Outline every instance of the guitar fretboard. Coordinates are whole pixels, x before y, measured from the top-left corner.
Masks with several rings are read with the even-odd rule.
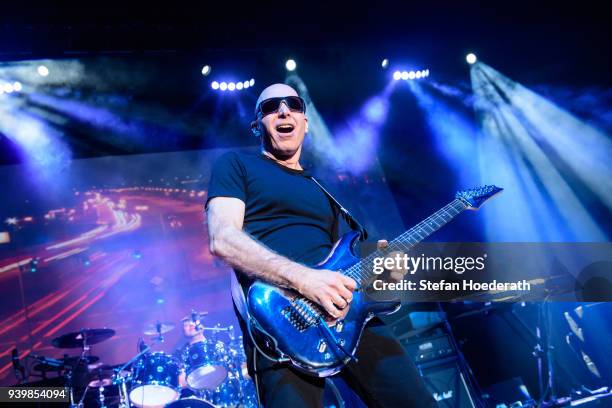
[[[391,241],[384,252],[401,251],[405,252],[407,251],[445,225],[466,209],[468,205],[458,198],[457,198],[439,210],[416,225]],[[374,274],[371,267],[375,258],[384,255],[382,251],[376,250],[356,264],[344,271],[344,274],[356,280],[359,286],[362,287],[374,277]]]

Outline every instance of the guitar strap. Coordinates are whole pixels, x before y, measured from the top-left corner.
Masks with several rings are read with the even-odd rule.
[[[361,241],[365,241],[368,236],[367,230],[357,221],[355,217],[332,196],[313,176],[309,176],[325,194],[329,198],[339,211],[345,221],[351,229],[359,232]]]

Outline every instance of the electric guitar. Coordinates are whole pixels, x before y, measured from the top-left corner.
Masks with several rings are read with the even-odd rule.
[[[366,300],[364,290],[375,277],[371,269],[364,266],[370,265],[378,251],[361,260],[355,256],[353,249],[359,237],[358,232],[352,231],[347,233],[337,242],[328,257],[315,268],[338,271],[354,279],[358,283],[346,317],[330,325],[326,320],[327,314],[320,306],[296,292],[256,280],[250,287],[246,298],[249,315],[249,334],[260,350],[266,350],[267,355],[272,354],[279,362],[288,362],[299,370],[312,375],[324,377],[337,373],[354,357],[362,332],[367,322],[377,314],[391,314],[401,307],[399,301],[375,302]],[[486,201],[504,189],[494,186],[486,186],[479,188],[457,192],[454,200],[429,217],[391,241],[387,250],[397,250],[406,251],[433,233],[465,210],[477,210]]]

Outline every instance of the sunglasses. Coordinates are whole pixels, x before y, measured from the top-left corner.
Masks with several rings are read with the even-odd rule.
[[[300,97],[296,96],[288,96],[286,97],[275,97],[263,100],[259,105],[257,111],[261,113],[263,117],[264,116],[277,112],[280,107],[280,103],[284,102],[288,108],[292,111],[296,112],[305,113],[306,107],[304,100]]]

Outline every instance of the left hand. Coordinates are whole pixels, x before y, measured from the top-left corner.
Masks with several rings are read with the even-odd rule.
[[[402,280],[408,271],[401,268],[394,268],[392,269],[387,269],[389,272],[389,280],[394,282],[398,282]],[[389,244],[387,240],[377,240],[377,249],[382,251],[388,248]],[[393,251],[386,254],[387,257],[394,257],[397,255],[403,256],[405,252],[399,251]]]

